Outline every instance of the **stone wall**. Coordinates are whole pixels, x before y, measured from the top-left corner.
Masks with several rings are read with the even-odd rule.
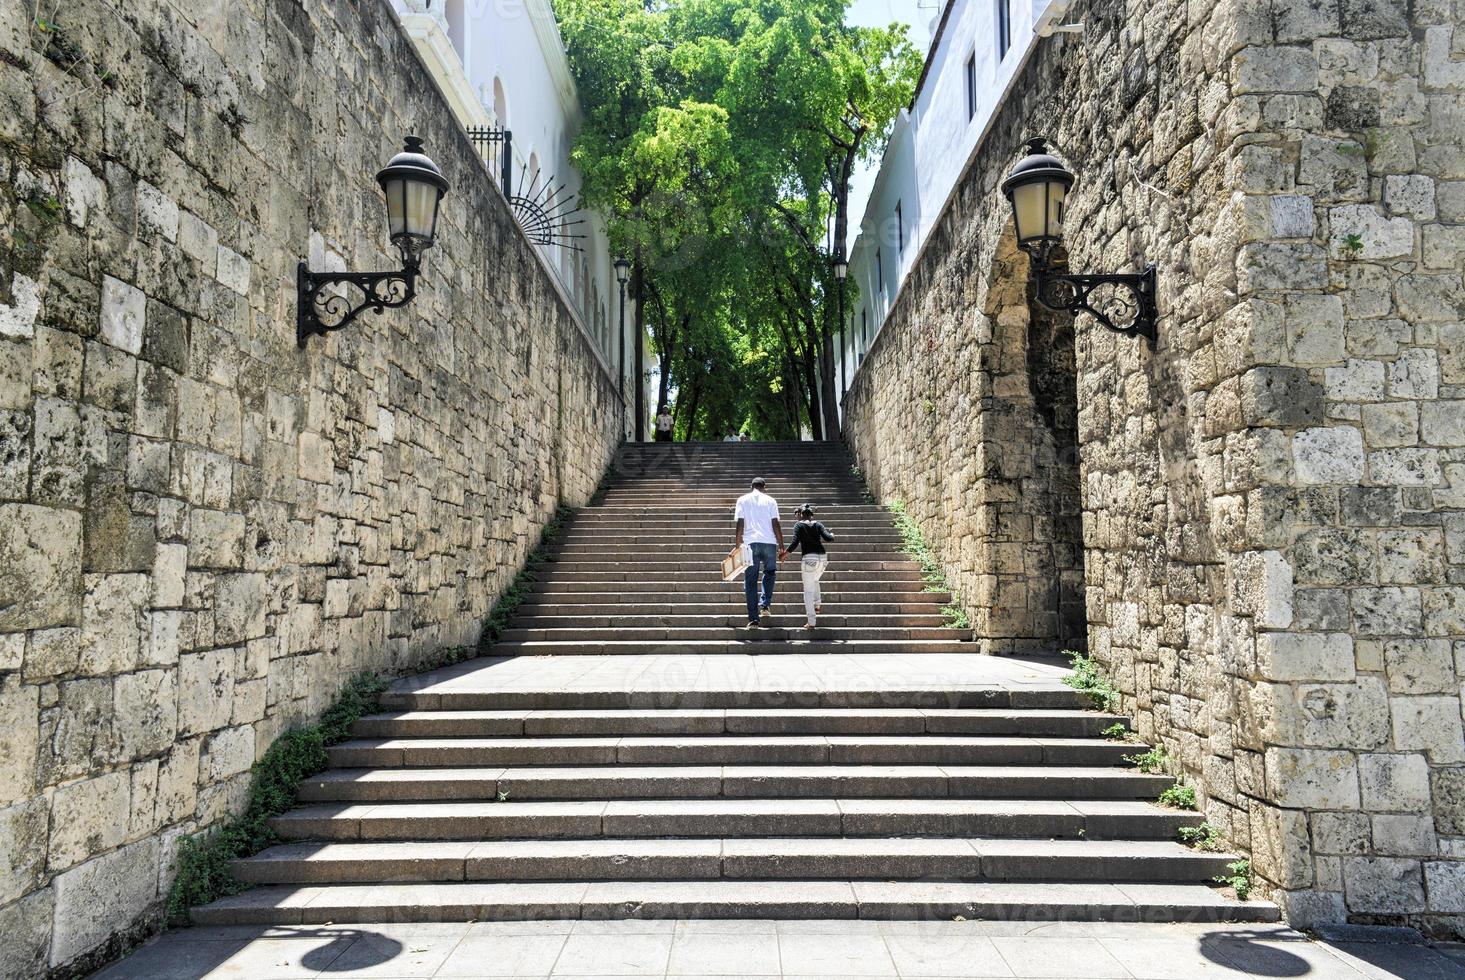
[[[0,7],[0,750],[0,975],[31,977],[102,954],[108,944],[155,921],[179,837],[210,826],[241,805],[251,765],[283,728],[313,719],[354,671],[407,671],[443,646],[475,642],[480,620],[558,504],[586,502],[618,441],[615,384],[527,244],[383,2],[236,0],[203,3],[85,0],[55,6],[55,24],[32,22],[31,4],[2,0]],[[416,301],[296,349],[295,262],[352,269],[393,268],[375,172],[415,131],[452,182]]]
[[[992,296],[1018,290],[1026,265],[1011,262],[1009,210],[997,187],[1035,125],[1051,136],[1078,176],[1067,226],[1076,271],[1123,271],[1153,260],[1160,267],[1160,340],[1155,350],[1079,317],[1074,324],[1088,647],[1118,684],[1141,735],[1168,748],[1177,771],[1201,790],[1207,818],[1251,859],[1262,893],[1282,903],[1292,922],[1407,922],[1441,934],[1465,932],[1465,756],[1461,696],[1465,668],[1465,156],[1465,9],[1458,1],[1312,0],[1302,3],[1094,0],[1069,13],[1085,33],[1041,42],[939,221],[847,397],[849,441],[881,497],[903,496],[943,555],[980,632],[985,619],[1056,585],[1052,567],[1013,559],[1003,541],[1041,542],[1022,517],[984,505],[1049,464],[1049,448],[1022,429],[991,436],[993,398],[1006,418],[1038,391],[1020,371],[1034,337],[1003,326],[1037,318]],[[983,585],[1002,576],[1030,578],[999,601]],[[1055,650],[1062,631],[1030,637]]]

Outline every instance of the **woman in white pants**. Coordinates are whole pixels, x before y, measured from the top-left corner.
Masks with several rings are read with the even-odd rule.
[[[819,581],[827,566],[828,559],[823,542],[835,540],[833,536],[821,522],[814,520],[814,508],[807,502],[795,511],[800,520],[794,525],[794,541],[784,553],[783,557],[796,550],[802,550],[801,571],[806,619],[805,629],[813,629],[816,624],[816,615],[821,609],[821,595]]]

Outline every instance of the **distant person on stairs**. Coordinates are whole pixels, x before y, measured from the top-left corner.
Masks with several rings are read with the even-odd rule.
[[[771,605],[779,553],[784,549],[777,501],[765,492],[766,482],[761,476],[751,482],[751,491],[738,499],[735,508],[735,548],[746,544],[750,547],[751,563],[743,574],[748,615],[748,629],[761,627],[761,613],[768,611]],[[759,588],[760,574],[762,579],[761,598]]]
[[[673,441],[673,435],[674,419],[667,408],[662,407],[655,419],[655,442],[668,442]]]
[[[782,561],[793,551],[802,550],[801,571],[806,619],[805,629],[813,629],[816,625],[816,615],[821,609],[820,579],[827,566],[828,557],[825,551],[824,542],[834,540],[834,536],[819,522],[814,519],[814,509],[810,503],[806,503],[795,512],[800,519],[795,525],[793,543],[779,556]]]

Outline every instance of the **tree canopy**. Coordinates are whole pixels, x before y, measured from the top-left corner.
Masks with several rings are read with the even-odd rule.
[[[881,152],[894,119],[911,97],[921,62],[902,25],[868,29],[845,24],[845,0],[557,0],[556,9],[585,114],[573,152],[586,204],[608,214],[613,247],[634,259],[633,287],[661,369],[657,408],[673,406],[679,438],[712,439],[731,427],[757,438],[795,438],[805,426],[818,438],[834,437],[835,389],[832,338],[838,319],[832,254],[846,238],[848,182],[854,166]]]

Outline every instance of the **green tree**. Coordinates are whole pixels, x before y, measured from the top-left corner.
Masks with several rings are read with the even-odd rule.
[[[817,437],[835,437],[836,401],[832,341],[835,323],[830,262],[848,227],[848,180],[855,165],[881,150],[893,120],[911,95],[921,62],[900,26],[872,30],[844,24],[845,0],[559,0],[557,12],[586,114],[572,157],[584,177],[583,200],[610,215],[613,244],[635,257],[633,289],[656,353],[662,380],[658,408],[677,391],[677,432],[684,438],[714,438],[723,425],[741,427],[760,437],[794,437],[806,423]]]

